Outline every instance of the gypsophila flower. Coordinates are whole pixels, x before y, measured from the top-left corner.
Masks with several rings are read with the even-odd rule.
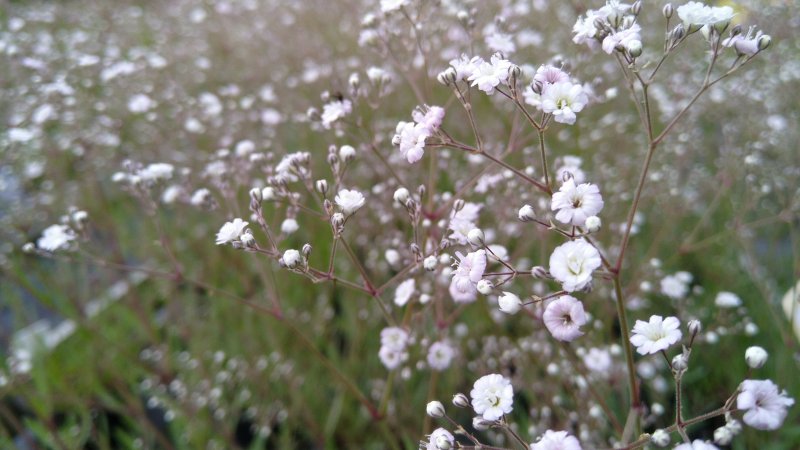
[[[576,184],[580,184],[585,182],[586,178],[584,171],[580,168],[583,162],[580,157],[567,155],[562,158],[562,164],[556,171],[556,178],[561,182],[566,181],[566,174],[569,173]]]
[[[335,201],[345,216],[349,216],[353,214],[365,204],[365,197],[358,191],[355,190],[341,189],[335,197]]]
[[[468,234],[472,229],[476,228],[476,222],[482,206],[478,204],[470,202],[466,202],[462,208],[453,215],[448,225],[448,229],[453,231],[449,238],[457,241],[458,243],[463,245],[468,243]]]
[[[728,6],[718,7],[711,7],[699,2],[691,1],[677,8],[678,17],[682,20],[684,25],[689,33],[696,31],[706,25],[713,26],[720,26],[727,25],[731,20],[735,14],[732,8]]]
[[[397,306],[401,307],[408,303],[408,302],[415,293],[415,281],[412,277],[411,279],[406,280],[398,285],[395,291],[394,302]]]
[[[630,342],[635,346],[638,353],[642,355],[653,354],[666,349],[680,340],[682,336],[680,329],[680,321],[675,317],[662,318],[662,316],[652,315],[648,322],[637,320],[633,329],[633,334],[630,338]]]
[[[282,257],[282,260],[285,266],[291,269],[295,269],[301,265],[303,261],[303,257],[299,251],[294,249],[290,249],[285,251]]]
[[[754,36],[755,27],[750,27],[746,35],[739,34],[729,37],[722,41],[722,46],[733,48],[739,55],[748,56],[754,55],[761,50],[760,43],[762,36],[766,36],[768,38],[770,36],[763,35],[762,31],[758,31]]]
[[[596,248],[582,239],[570,241],[556,248],[550,256],[549,265],[549,272],[556,280],[562,284],[562,288],[568,292],[572,292],[582,289],[592,281],[592,272],[602,265],[602,261],[599,253]]]
[[[72,241],[75,240],[75,235],[72,229],[66,225],[54,224],[43,230],[42,236],[37,241],[37,247],[43,250],[52,252],[58,250],[67,248]]]
[[[386,327],[381,332],[381,347],[379,351],[379,357],[381,361],[387,369],[392,370],[398,368],[408,357],[406,349],[410,336],[406,331],[398,327]]]
[[[285,234],[291,234],[295,232],[299,229],[299,225],[297,221],[293,218],[286,218],[281,224],[281,232]]]
[[[399,122],[396,128],[393,143],[398,146],[401,153],[406,160],[412,164],[420,160],[424,154],[424,150],[426,139],[436,134],[442,122],[445,112],[443,108],[436,106],[426,107],[415,109],[412,113],[413,122]]]
[[[443,428],[436,428],[429,436],[429,440],[425,445],[424,450],[440,450],[452,448],[455,444],[455,438],[450,432]]]
[[[477,283],[482,279],[487,263],[485,250],[481,249],[474,252],[470,252],[465,256],[459,252],[455,252],[458,258],[457,267],[453,274],[453,278],[450,285],[449,291],[453,297],[454,301],[462,303],[471,302],[477,298]]]
[[[226,222],[221,228],[217,234],[216,239],[216,245],[219,245],[238,241],[240,237],[244,232],[248,224],[248,223],[239,218],[235,218],[232,222]]]
[[[558,192],[553,194],[551,202],[551,209],[557,212],[555,217],[560,222],[577,226],[584,226],[587,218],[596,215],[603,209],[604,203],[598,187],[596,185],[588,183],[577,185],[572,178],[563,183]]]
[[[547,430],[538,441],[530,445],[530,450],[582,450],[580,443],[576,437],[569,435],[567,431],[559,431]]]
[[[533,77],[533,81],[540,83],[543,87],[547,85],[554,84],[560,82],[569,82],[570,78],[568,74],[561,69],[551,65],[542,65],[538,67],[536,72]]]
[[[513,293],[504,291],[502,296],[498,298],[499,309],[504,313],[512,315],[517,313],[521,309],[522,303],[519,297]]]
[[[770,380],[745,380],[740,385],[741,392],[737,397],[737,409],[746,411],[743,417],[745,424],[760,430],[775,430],[781,426],[786,417],[788,408],[794,404],[794,399],[790,398],[785,391],[779,392],[779,388]]]
[[[323,112],[321,116],[323,126],[327,129],[331,127],[333,123],[349,115],[352,111],[352,104],[350,100],[344,99],[338,99],[328,103],[323,106]]]
[[[482,377],[475,382],[470,394],[472,406],[476,414],[482,415],[484,420],[493,421],[500,419],[503,415],[511,412],[513,408],[513,388],[510,381],[506,378],[499,374],[491,374]]]
[[[605,14],[592,10],[587,10],[586,16],[580,16],[574,25],[572,30],[575,35],[573,38],[573,42],[577,44],[585,44],[591,49],[596,49],[599,45],[597,39],[600,32],[595,25],[595,21],[599,19],[602,21],[606,19]]]
[[[661,293],[675,300],[683,299],[688,293],[689,289],[688,282],[685,281],[685,277],[682,277],[677,274],[665,276],[660,282]]]
[[[452,361],[455,356],[455,350],[447,341],[440,341],[432,343],[428,350],[427,359],[428,364],[433,370],[442,371],[450,367]]]
[[[600,374],[605,374],[611,369],[612,363],[611,353],[606,349],[592,348],[583,356],[583,362],[590,371]]]
[[[476,70],[479,63],[483,62],[482,58],[478,57],[469,58],[467,55],[463,54],[458,58],[454,59],[449,62],[450,66],[456,71],[456,80],[468,80]]]
[[[512,63],[502,58],[497,53],[491,57],[489,62],[481,60],[475,63],[475,68],[467,80],[471,82],[471,86],[475,87],[489,95],[493,94],[495,88],[508,79],[509,73]]]
[[[574,124],[576,120],[576,113],[581,111],[585,107],[588,102],[588,97],[580,84],[573,84],[570,82],[559,82],[554,84],[544,86],[541,99],[542,103],[542,110],[546,113],[552,114],[556,122],[567,124]]]
[[[388,13],[396,11],[404,7],[409,5],[409,0],[380,0],[381,11],[384,13]]]
[[[588,320],[581,302],[572,296],[564,295],[549,303],[546,308],[543,315],[543,320],[545,325],[554,338],[561,341],[571,342],[584,334],[580,329]]]
[[[749,368],[758,369],[764,366],[768,358],[768,353],[764,348],[757,346],[751,346],[746,349],[745,354],[745,360]]]
[[[161,180],[167,180],[172,177],[174,169],[173,165],[166,163],[154,163],[149,165],[136,173],[142,180],[146,181],[155,182]]]
[[[720,450],[716,446],[710,443],[700,440],[695,440],[691,443],[684,443],[676,446],[674,450]]]
[[[739,296],[731,292],[724,292],[719,292],[715,298],[715,305],[721,308],[735,308],[741,306],[742,302]]]
[[[623,30],[619,30],[611,33],[604,38],[602,44],[602,50],[610,55],[616,48],[620,47],[624,49],[628,48],[629,44],[635,41],[641,42],[641,37],[640,33],[641,29],[639,25],[634,22],[630,27]]]

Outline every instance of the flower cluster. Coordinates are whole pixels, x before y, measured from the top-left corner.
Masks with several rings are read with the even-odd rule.
[[[437,106],[427,107],[416,108],[412,113],[413,122],[406,122],[402,121],[398,123],[395,131],[395,135],[392,142],[398,146],[403,157],[411,164],[418,162],[424,154],[424,149],[428,138],[435,136],[442,122],[445,112],[443,108]]]

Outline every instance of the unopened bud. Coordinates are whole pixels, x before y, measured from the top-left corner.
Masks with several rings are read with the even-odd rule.
[[[254,188],[249,191],[249,194],[251,199],[251,203],[256,204],[260,204],[263,200],[263,190],[258,188]]]
[[[641,55],[643,50],[641,41],[637,40],[633,40],[628,43],[627,47],[627,51],[631,57],[636,58]]]
[[[700,332],[702,331],[702,325],[700,321],[696,319],[689,321],[687,327],[688,325],[688,330],[691,335],[696,335]]]
[[[680,354],[675,356],[672,360],[672,369],[679,373],[685,371],[688,367],[688,358],[684,354]]]
[[[682,39],[686,34],[686,30],[683,24],[681,23],[676,26],[671,32],[671,37],[672,43],[673,45]]]
[[[745,359],[748,366],[753,369],[758,369],[764,366],[768,358],[768,354],[766,350],[761,347],[757,346],[752,346],[747,348],[745,354]]]
[[[341,213],[336,213],[331,216],[331,223],[336,229],[340,229],[344,224],[345,219],[343,214]]]
[[[742,426],[741,422],[736,419],[730,418],[729,418],[725,426],[735,435],[739,434],[742,430]]]
[[[426,257],[423,262],[423,267],[428,271],[434,271],[436,268],[438,260],[437,260],[436,256],[432,255],[429,255],[431,256]]]
[[[510,315],[516,314],[521,308],[522,304],[520,298],[516,295],[510,292],[506,292],[504,291],[502,296],[498,299],[499,307],[500,311]]]
[[[642,6],[642,1],[640,0],[636,0],[631,7],[631,13],[637,16],[640,14]]]
[[[521,208],[519,209],[518,214],[518,219],[524,222],[533,221],[536,217],[535,211],[531,205],[526,204]]]
[[[445,411],[444,407],[442,403],[438,401],[432,401],[427,404],[426,409],[427,415],[434,418],[440,418],[445,415]]]
[[[477,288],[478,292],[484,295],[487,295],[491,293],[493,288],[493,284],[490,280],[482,279],[477,283]]]
[[[305,243],[302,248],[302,252],[303,256],[307,258],[311,253],[313,248],[312,247],[309,243]]]
[[[478,228],[473,228],[468,232],[467,236],[467,240],[472,246],[477,247],[483,247],[485,244],[485,236],[482,230]]]
[[[531,269],[531,273],[534,278],[541,279],[549,279],[552,277],[551,276],[548,270],[542,266],[535,266]]]
[[[405,205],[408,200],[410,196],[409,190],[403,187],[402,187],[400,188],[399,188],[395,191],[393,196],[394,200],[401,204],[401,205]]]
[[[436,446],[436,450],[449,450],[453,447],[450,441],[448,436],[443,435],[439,435],[436,439],[435,446]]]
[[[22,251],[25,253],[33,253],[35,250],[35,246],[33,243],[29,242],[27,243],[25,243],[22,247]]]
[[[352,90],[356,91],[358,88],[360,84],[360,78],[358,74],[359,73],[352,73],[349,78],[348,83],[350,86]]]
[[[479,431],[484,431],[489,429],[495,422],[487,420],[480,416],[475,416],[472,421],[473,428]]]
[[[468,398],[465,394],[461,393],[457,393],[453,398],[452,401],[453,405],[460,408],[466,408],[470,407],[470,402]]]
[[[321,115],[317,109],[313,107],[311,107],[307,110],[306,115],[310,121],[315,122],[317,122],[321,120]]]
[[[531,88],[534,93],[538,95],[542,94],[544,84],[542,82],[538,80],[534,80],[531,84]]]
[[[462,199],[456,199],[453,204],[453,211],[456,212],[461,211],[464,207],[466,202]]]
[[[348,163],[355,159],[356,154],[356,150],[352,146],[348,145],[343,145],[339,150],[339,158],[344,161]]]
[[[595,233],[601,229],[602,223],[600,218],[596,216],[591,216],[586,219],[585,224],[587,231],[591,233]]]
[[[738,24],[732,28],[730,32],[730,36],[733,37],[741,34],[743,30],[742,26],[739,24]]]
[[[669,20],[673,15],[674,10],[673,9],[672,5],[670,3],[666,3],[662,9],[662,13],[665,18]]]
[[[280,261],[282,265],[290,269],[294,269],[298,268],[301,264],[303,260],[302,254],[294,249],[290,249],[285,251]]]
[[[275,192],[273,187],[269,186],[264,188],[263,188],[261,192],[262,201],[270,201],[275,199]]]
[[[316,181],[315,186],[317,191],[324,196],[327,194],[328,188],[328,184],[327,180],[323,179],[321,179]]]
[[[771,44],[771,36],[769,35],[762,35],[758,40],[758,51],[762,51],[768,48]]]
[[[656,429],[652,434],[650,438],[651,442],[655,445],[659,447],[667,447],[670,442],[670,437],[669,433],[662,429]]]
[[[446,86],[448,86],[455,83],[458,80],[456,79],[457,73],[453,67],[449,67],[437,75],[437,81]]]
[[[726,446],[730,444],[734,436],[732,432],[726,427],[728,426],[724,426],[716,429],[713,434],[714,442],[719,445]]]

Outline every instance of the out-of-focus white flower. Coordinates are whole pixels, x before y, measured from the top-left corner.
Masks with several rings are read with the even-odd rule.
[[[766,350],[759,346],[751,346],[746,349],[745,354],[745,360],[747,364],[750,368],[757,369],[763,367],[766,362],[768,358],[768,354]]]
[[[75,240],[75,235],[71,228],[65,225],[55,224],[44,229],[42,235],[37,241],[37,247],[43,250],[52,252],[58,250],[63,249],[68,247],[69,243]]]
[[[580,157],[567,155],[562,158],[562,165],[556,170],[556,177],[558,181],[563,182],[567,179],[566,174],[569,173],[576,184],[581,184],[585,182],[586,178],[584,171],[580,168],[583,162]]]
[[[721,308],[735,308],[741,306],[742,302],[739,296],[734,293],[730,292],[723,291],[718,293],[715,299],[715,305]]]
[[[490,421],[494,421],[500,419],[503,415],[511,412],[513,408],[513,388],[510,381],[506,378],[499,374],[491,374],[482,377],[475,382],[470,394],[472,401],[471,403],[476,414],[482,415],[483,419]]]
[[[454,231],[448,238],[455,240],[460,244],[467,244],[468,242],[467,235],[469,231],[475,228],[479,213],[482,206],[478,204],[470,202],[466,202],[463,207],[452,216],[448,225],[448,229]]]
[[[584,239],[579,239],[574,241],[570,241],[556,248],[550,256],[549,265],[549,271],[552,276],[562,284],[562,288],[568,292],[572,292],[582,289],[592,281],[592,272],[602,265],[602,261],[599,253],[596,248],[589,244]]]
[[[158,104],[145,94],[136,94],[129,99],[128,103],[128,107],[129,111],[135,114],[139,114],[144,113],[155,107]]]
[[[426,139],[436,134],[442,122],[445,112],[443,108],[437,106],[425,107],[415,109],[412,113],[413,122],[399,122],[396,128],[393,143],[398,146],[401,153],[409,163],[413,164],[421,159],[424,154],[424,150]]]
[[[699,2],[691,1],[677,8],[678,17],[682,20],[688,32],[692,33],[706,25],[719,27],[727,25],[735,15],[733,8],[728,6],[716,7],[711,7]]]
[[[397,306],[401,307],[408,303],[408,302],[415,293],[415,280],[412,278],[406,280],[398,285],[395,291],[394,302]]]
[[[449,291],[453,297],[454,301],[461,303],[473,302],[477,297],[477,283],[482,279],[487,263],[485,250],[481,249],[474,252],[470,252],[465,256],[459,252],[455,252],[458,258],[457,267],[453,274],[453,278],[450,285]]]
[[[676,446],[674,450],[720,450],[716,446],[710,443],[700,440],[696,440],[691,443],[684,443]]]
[[[379,357],[381,361],[387,369],[392,370],[397,368],[408,358],[408,354],[406,348],[410,338],[407,332],[401,328],[397,327],[386,327],[381,332],[381,347],[379,351]]]
[[[660,282],[661,293],[675,300],[683,299],[688,293],[689,289],[688,283],[676,274],[665,276]]]
[[[456,80],[466,80],[470,78],[477,69],[479,63],[483,62],[482,58],[478,57],[469,58],[467,55],[463,54],[458,58],[454,59],[449,62],[450,66],[456,71]]]
[[[747,56],[751,56],[757,53],[762,49],[760,44],[762,36],[763,36],[769,39],[769,35],[764,35],[760,30],[753,35],[755,28],[750,26],[746,35],[739,34],[729,37],[722,41],[722,46],[731,47],[740,55]]]
[[[519,297],[513,293],[504,291],[502,296],[500,296],[498,300],[499,306],[500,311],[512,315],[517,313],[521,309],[522,303]]]
[[[235,218],[232,222],[226,222],[219,231],[216,237],[216,244],[219,245],[237,241],[244,232],[248,224],[248,223],[239,218]]]
[[[563,183],[558,192],[553,194],[551,202],[551,209],[557,212],[555,217],[559,222],[583,227],[588,217],[597,215],[603,208],[604,204],[599,188],[595,184],[585,183],[577,185],[572,178]]]
[[[611,353],[606,349],[592,348],[583,356],[583,362],[589,370],[598,374],[605,374],[611,369],[612,363]]]
[[[282,259],[285,266],[291,269],[298,268],[303,261],[303,258],[301,254],[298,250],[293,249],[289,249],[284,252]]]
[[[585,17],[581,15],[574,24],[572,32],[576,34],[573,38],[573,42],[577,44],[585,44],[591,49],[596,49],[599,45],[597,39],[600,32],[595,25],[595,21],[599,19],[602,21],[606,19],[606,15],[604,13],[592,10],[588,10]]]
[[[761,430],[775,430],[781,426],[786,417],[788,408],[794,404],[794,399],[787,396],[786,391],[780,392],[777,386],[770,380],[744,380],[740,386],[741,392],[737,397],[737,409],[746,411],[743,417],[744,422],[751,427]]]
[[[447,341],[439,341],[432,344],[428,350],[427,361],[432,370],[443,371],[450,367],[452,361],[455,356],[455,350]]]
[[[483,61],[477,62],[472,74],[467,79],[471,82],[471,86],[475,87],[489,95],[493,94],[496,87],[507,80],[512,63],[502,58],[498,55],[493,55],[489,62]]]
[[[345,216],[349,216],[353,214],[365,204],[365,198],[359,191],[344,189],[339,191],[335,198],[336,204],[341,208],[342,212]]]
[[[604,38],[602,44],[602,48],[606,53],[610,54],[619,46],[626,48],[634,41],[638,41],[641,46],[641,37],[640,33],[641,29],[639,25],[634,22],[629,28],[611,33]]]
[[[382,13],[388,13],[396,11],[400,9],[409,5],[409,0],[381,0],[380,4]]]
[[[580,443],[576,437],[569,435],[567,431],[559,431],[547,430],[538,441],[530,445],[531,450],[582,450]]]
[[[333,123],[349,115],[352,111],[352,104],[350,100],[346,99],[335,100],[328,103],[323,106],[323,111],[321,117],[323,126],[327,129],[329,129]]]
[[[670,317],[664,318],[658,315],[652,315],[648,322],[637,320],[633,329],[633,334],[630,338],[630,342],[635,346],[638,353],[642,355],[653,354],[666,349],[680,340],[682,336],[680,329],[680,321],[675,317]]]
[[[582,303],[572,296],[564,295],[549,303],[544,312],[543,319],[545,325],[554,338],[561,341],[571,342],[584,334],[579,328],[586,323],[587,319]]]
[[[297,221],[293,218],[286,218],[281,224],[281,229],[282,233],[287,234],[291,234],[295,232],[299,229],[299,225]]]
[[[582,85],[569,82],[559,82],[554,84],[544,86],[542,93],[542,110],[546,113],[552,114],[556,122],[567,124],[574,124],[576,120],[576,113],[581,111],[585,107],[588,102],[588,96],[584,91]]]
[[[142,180],[154,182],[161,180],[168,180],[173,176],[174,168],[173,164],[163,163],[152,163],[136,173]]]

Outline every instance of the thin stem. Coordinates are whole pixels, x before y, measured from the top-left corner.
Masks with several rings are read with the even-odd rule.
[[[628,378],[630,402],[630,408],[629,417],[627,423],[630,423],[631,419],[630,415],[635,415],[635,421],[636,435],[639,436],[641,426],[639,413],[640,403],[638,384],[636,378],[635,366],[633,356],[633,351],[630,342],[629,329],[620,279],[618,275],[614,279],[614,286],[617,300],[616,304],[618,317],[620,322],[620,326],[622,345],[625,352]]]

